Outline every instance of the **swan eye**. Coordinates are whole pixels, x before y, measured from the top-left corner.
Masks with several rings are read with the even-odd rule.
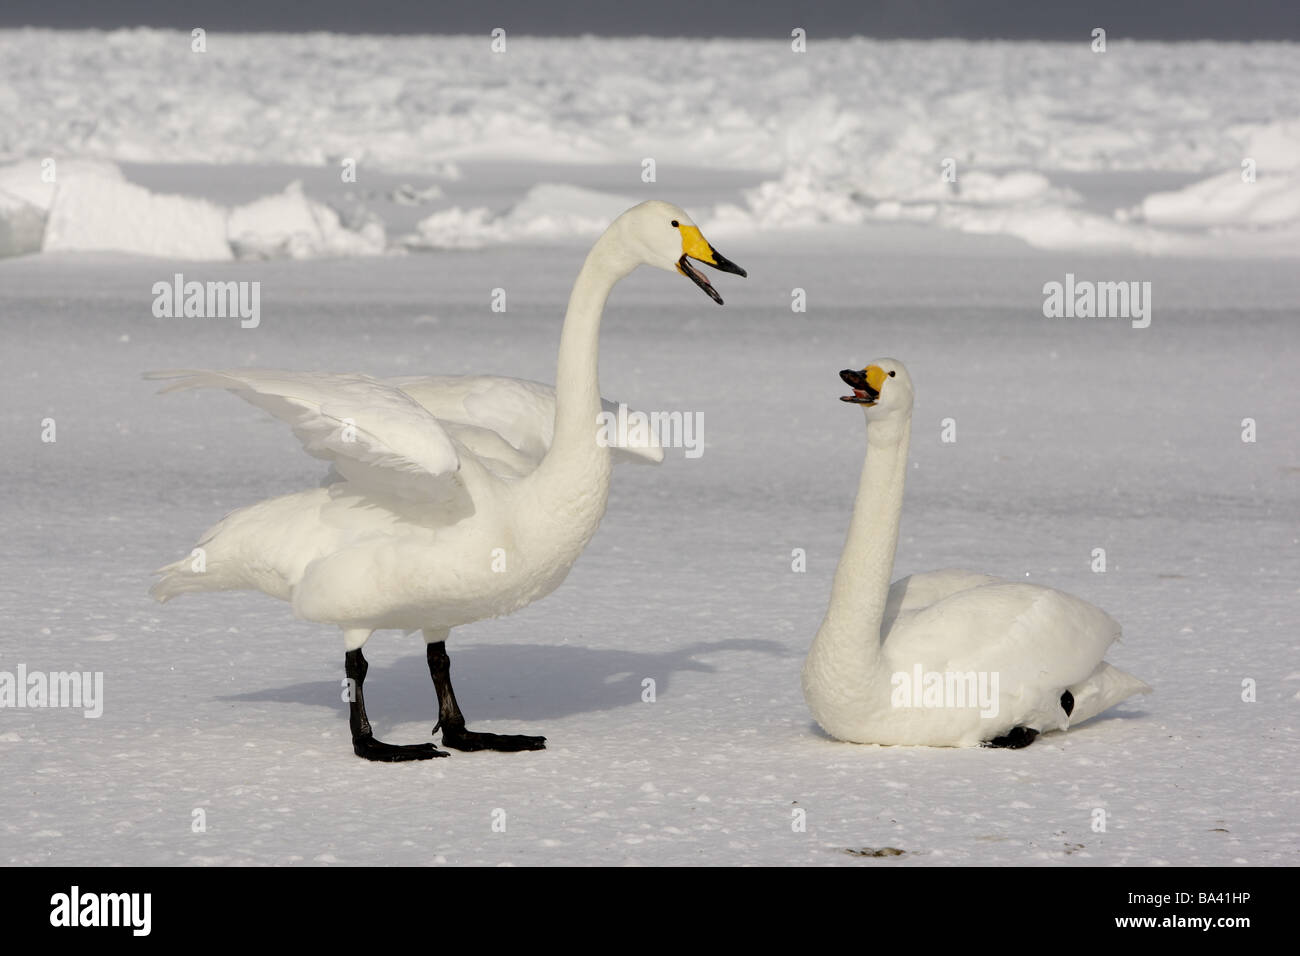
[[[672,220],[671,222],[671,226],[675,228],[679,228],[680,224],[678,220]]]
[[[890,378],[891,377],[895,377],[896,376],[896,372],[892,370],[888,373]]]

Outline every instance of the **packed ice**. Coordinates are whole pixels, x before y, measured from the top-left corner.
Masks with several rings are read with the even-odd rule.
[[[493,53],[486,37],[370,37],[214,34],[200,54],[187,33],[136,28],[112,32],[0,31],[0,56],[9,66],[0,115],[0,253],[113,248],[136,253],[212,259],[252,256],[347,256],[436,247],[462,247],[590,234],[624,196],[571,193],[590,164],[625,164],[634,177],[650,162],[760,172],[764,181],[714,213],[737,231],[905,221],[978,234],[1010,234],[1034,246],[1210,256],[1261,252],[1290,256],[1300,250],[1300,55],[1287,43],[1169,44],[1115,40],[1101,53],[1088,44],[814,39],[802,54],[783,41],[510,37],[505,52]],[[74,181],[68,163],[219,163],[348,166],[445,179],[393,197],[395,202],[444,200],[416,229],[394,233],[374,210],[341,210],[292,188],[242,209],[210,209],[187,197]],[[501,209],[461,200],[460,162],[521,159],[572,167],[574,176]],[[1155,188],[1126,205],[1102,209],[1067,181],[1081,173],[1180,176],[1178,188]],[[52,200],[53,183],[33,180],[33,161],[58,160],[72,199]]]

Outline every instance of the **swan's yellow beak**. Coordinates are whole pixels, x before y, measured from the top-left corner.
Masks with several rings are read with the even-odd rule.
[[[682,255],[677,264],[678,271],[692,280],[719,305],[723,304],[723,300],[709,282],[703,273],[693,267],[688,260],[695,259],[721,271],[746,277],[746,271],[719,254],[703,236],[697,226],[678,225],[682,240]]]
[[[842,380],[854,390],[853,396],[841,396],[840,401],[858,404],[870,407],[876,404],[879,399],[881,389],[888,374],[878,366],[871,365],[860,371],[849,369],[843,370],[839,373]]]

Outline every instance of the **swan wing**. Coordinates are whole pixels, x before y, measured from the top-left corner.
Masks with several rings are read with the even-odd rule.
[[[382,492],[413,500],[445,502],[463,497],[466,492],[458,474],[461,464],[461,448],[435,416],[402,390],[364,375],[247,369],[239,370],[172,370],[146,373],[146,379],[170,381],[162,393],[195,388],[224,388],[288,423],[308,454],[331,462],[338,474],[365,490]]]
[[[900,614],[907,616],[960,592],[988,584],[1001,583],[1001,579],[981,573],[955,569],[946,569],[937,571],[911,574],[891,584],[882,621],[882,632],[887,635]]]
[[[555,416],[555,392],[553,387],[545,384],[502,376],[427,376],[384,379],[385,383],[402,390],[442,422],[465,426],[466,430],[455,435],[494,469],[505,467],[518,474],[528,474],[539,464],[553,441]],[[611,447],[612,458],[617,463],[661,463],[664,452],[652,434],[647,445],[622,444]],[[603,411],[618,415],[619,404],[602,398]],[[515,451],[511,454],[499,444],[503,441]]]
[[[883,646],[894,669],[909,672],[918,662],[925,671],[997,674],[1002,705],[998,720],[1001,732],[1019,724],[1042,730],[1063,729],[1070,722],[1059,704],[1063,690],[1086,683],[1096,671],[1107,649],[1120,635],[1120,625],[1104,611],[1079,598],[1048,587],[1019,583],[996,582],[961,590],[918,610],[900,613]]]

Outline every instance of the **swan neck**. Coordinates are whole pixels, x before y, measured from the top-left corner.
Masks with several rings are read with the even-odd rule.
[[[834,579],[828,610],[814,645],[816,651],[834,659],[835,671],[851,681],[859,680],[876,664],[881,648],[881,628],[887,602],[900,527],[910,436],[910,413],[901,416],[868,424],[867,450],[850,526]]]
[[[556,373],[556,432],[551,454],[594,445],[598,414],[601,410],[598,368],[599,330],[605,304],[613,286],[627,273],[619,272],[602,254],[602,240],[591,250],[573,286],[561,334]]]
[[[536,471],[527,480],[540,496],[542,504],[559,510],[555,517],[570,517],[568,505],[587,511],[595,510],[598,520],[607,495],[611,465],[609,449],[597,444],[598,416],[602,409],[598,373],[599,330],[605,303],[614,285],[635,268],[636,262],[622,257],[612,233],[608,230],[589,252],[572,289],[561,334],[556,373],[556,413],[553,443]]]

